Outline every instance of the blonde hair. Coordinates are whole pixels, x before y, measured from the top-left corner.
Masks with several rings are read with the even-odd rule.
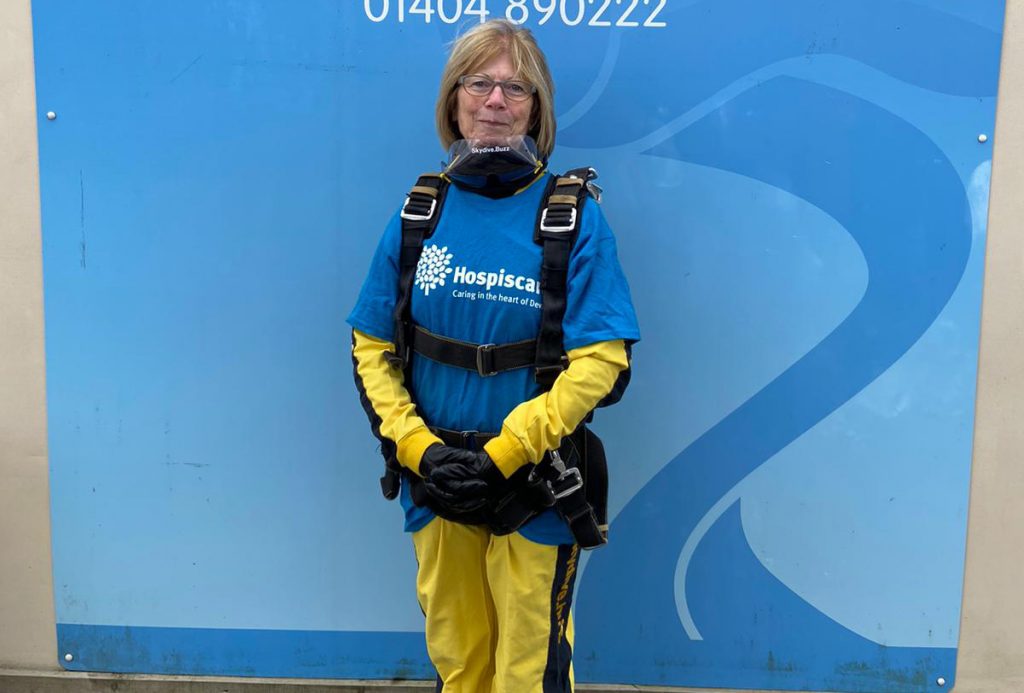
[[[556,125],[553,104],[554,87],[544,54],[539,47],[531,31],[502,18],[482,23],[456,39],[441,78],[440,90],[436,106],[436,127],[442,144],[446,150],[458,139],[462,139],[456,117],[458,81],[461,76],[475,73],[484,65],[505,53],[509,56],[517,77],[535,86],[534,100],[527,134],[535,140],[540,156],[546,160],[554,149]]]

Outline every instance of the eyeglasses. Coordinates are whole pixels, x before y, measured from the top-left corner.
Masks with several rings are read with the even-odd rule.
[[[482,75],[466,75],[459,78],[458,83],[470,94],[474,96],[490,96],[495,86],[499,86],[506,98],[515,101],[524,101],[537,91],[535,86],[524,81],[516,80],[497,81]]]

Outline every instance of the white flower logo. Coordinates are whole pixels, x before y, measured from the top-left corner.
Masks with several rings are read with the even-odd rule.
[[[453,255],[447,252],[447,246],[440,248],[434,245],[424,247],[416,269],[415,284],[423,290],[426,295],[439,286],[444,286],[447,275],[451,274],[454,270],[449,266]]]

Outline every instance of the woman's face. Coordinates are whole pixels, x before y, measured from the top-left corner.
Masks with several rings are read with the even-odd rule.
[[[460,86],[457,92],[456,114],[459,131],[464,139],[491,140],[527,134],[535,96],[522,101],[513,101],[506,98],[502,89],[496,84],[488,96],[473,96]],[[517,78],[511,61],[507,53],[503,53],[473,72],[485,76],[496,81],[503,81]]]

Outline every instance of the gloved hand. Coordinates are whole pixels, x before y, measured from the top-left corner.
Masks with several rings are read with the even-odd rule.
[[[468,512],[479,508],[486,504],[506,479],[485,452],[467,450],[435,444],[427,448],[421,460],[420,469],[427,491],[453,509]]]

